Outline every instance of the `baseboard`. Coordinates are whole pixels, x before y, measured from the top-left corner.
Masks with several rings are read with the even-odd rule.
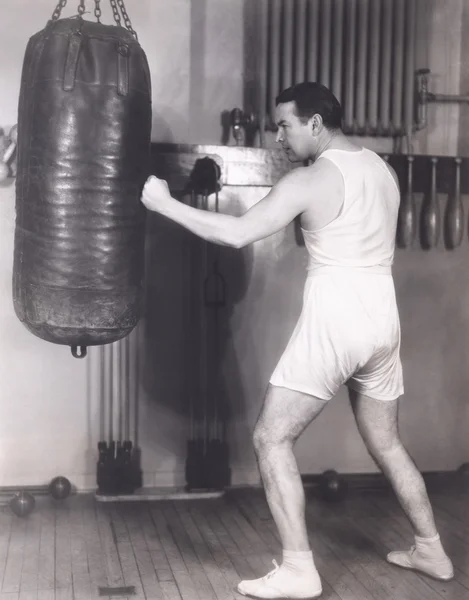
[[[390,483],[380,471],[375,473],[339,473],[340,477],[347,485],[348,489],[368,491],[387,490],[391,489]],[[427,471],[429,472],[421,472],[428,490],[436,490],[458,481],[458,471]],[[314,487],[319,485],[321,480],[321,474],[303,474],[302,477],[303,484],[307,487]]]
[[[391,490],[391,486],[382,473],[377,472],[373,473],[343,473],[339,474],[346,484],[349,490],[372,491],[385,490]],[[433,491],[437,491],[446,487],[459,484],[463,481],[467,483],[467,475],[465,478],[459,471],[430,471],[422,473],[427,489]],[[170,489],[184,484],[183,473],[170,473],[149,474],[142,491],[156,486],[165,489]],[[228,489],[262,488],[257,472],[250,469],[235,469],[232,474],[232,482]],[[36,485],[28,486],[21,485],[17,486],[0,486],[0,505],[20,490],[27,491],[36,496],[44,496],[49,494],[48,485]],[[95,474],[78,478],[81,485],[76,485],[74,479],[72,487],[74,493],[96,493]],[[321,479],[321,474],[302,474],[303,485],[307,488],[314,488],[319,486]]]

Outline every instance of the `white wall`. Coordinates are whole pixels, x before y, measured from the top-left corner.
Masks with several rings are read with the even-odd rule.
[[[94,487],[99,411],[95,381],[97,353],[92,351],[88,362],[72,359],[69,349],[48,344],[28,333],[14,316],[11,293],[14,217],[14,188],[12,181],[0,189],[0,455],[0,485],[41,484],[60,472],[80,487]],[[440,250],[426,254],[416,248],[396,255],[396,281],[403,322],[403,356],[407,389],[401,416],[401,429],[405,440],[422,469],[431,470],[456,468],[467,455],[468,406],[466,398],[469,325],[466,245],[453,254]],[[220,143],[220,112],[243,104],[243,0],[126,0],[127,9],[149,59],[153,81],[154,117],[153,140],[198,143]],[[249,285],[236,305],[231,322],[231,339],[222,371],[231,392],[233,414],[230,439],[234,483],[258,480],[249,436],[271,371],[299,311],[299,297],[293,293],[303,284],[305,251],[295,245],[292,228],[255,246],[244,256],[249,272]],[[154,221],[148,234],[150,298],[156,299],[142,324],[143,376],[141,394],[141,439],[146,485],[182,483],[188,420],[183,416],[185,402],[180,350],[185,338],[181,323],[184,258],[182,232]],[[344,392],[340,394],[300,441],[296,450],[303,472],[317,472],[330,466],[350,472],[375,470],[356,433]],[[43,27],[55,3],[48,0],[8,0],[0,24],[0,126],[11,126],[16,120],[16,109],[23,52],[29,36]],[[430,67],[434,74],[431,91],[458,92],[462,0],[431,0]],[[420,135],[417,150],[454,154],[458,136],[456,108],[435,107],[433,129]],[[225,189],[223,193],[239,206],[249,207],[267,190]],[[229,277],[238,277],[234,268]],[[284,326],[275,327],[281,318]]]
[[[0,187],[0,403],[0,485],[41,484],[58,473],[67,474],[78,487],[93,487],[95,480],[96,445],[99,437],[98,417],[99,413],[95,377],[98,354],[91,349],[90,360],[80,361],[72,358],[69,349],[46,343],[36,338],[23,327],[14,314],[11,295],[14,221],[14,184],[11,180]],[[221,138],[220,113],[242,104],[242,87],[243,1],[219,0],[126,0],[127,11],[150,63],[153,93],[153,140],[180,143],[219,142]],[[151,359],[165,364],[157,381],[143,382],[141,410],[143,458],[147,484],[170,484],[183,481],[186,432],[181,414],[173,407],[182,403],[181,388],[175,381],[181,376],[178,352],[182,334],[179,329],[178,292],[181,283],[175,279],[164,287],[175,295],[173,303],[161,295],[156,317],[158,344],[149,344],[156,355]],[[46,0],[8,0],[0,25],[0,126],[8,130],[16,121],[20,77],[24,51],[29,37],[44,27],[56,3]],[[172,230],[149,234],[149,245],[176,268],[179,257]],[[158,260],[153,268],[154,276],[171,277]],[[111,23],[111,12],[107,2],[102,2],[104,22]],[[76,5],[69,2],[62,16],[71,16],[76,13]],[[92,392],[88,383],[89,376],[93,379]],[[172,369],[174,375],[168,379],[168,369]]]

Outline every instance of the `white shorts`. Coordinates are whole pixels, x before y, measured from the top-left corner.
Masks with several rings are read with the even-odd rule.
[[[400,358],[401,332],[393,278],[389,271],[378,273],[331,267],[309,272],[305,285],[302,312],[288,344],[270,379],[271,385],[283,387],[309,394],[324,400],[330,400],[344,384],[356,391],[378,400],[389,401],[397,398],[404,393],[402,366]]]

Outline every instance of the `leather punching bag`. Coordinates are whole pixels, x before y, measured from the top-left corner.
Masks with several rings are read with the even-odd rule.
[[[30,332],[49,342],[71,346],[73,356],[86,356],[86,347],[114,342],[128,335],[139,321],[143,299],[145,209],[139,199],[149,168],[151,124],[151,85],[147,59],[133,32],[119,25],[106,25],[77,18],[60,18],[56,12],[43,30],[31,36],[25,52],[19,102],[13,297],[16,314]]]

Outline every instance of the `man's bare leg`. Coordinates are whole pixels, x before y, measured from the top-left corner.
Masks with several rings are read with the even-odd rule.
[[[398,431],[398,400],[388,401],[380,401],[350,390],[349,393],[352,407],[359,431],[370,454],[390,482],[401,506],[412,525],[415,534],[416,548],[408,552],[395,552],[388,554],[388,560],[400,566],[418,569],[439,579],[451,579],[453,575],[453,567],[442,547],[436,526],[432,509],[423,478],[401,441]]]
[[[280,568],[266,577],[258,580],[241,582],[237,590],[244,594],[260,598],[275,598],[286,595],[290,598],[317,598],[322,592],[320,579],[315,567],[308,537],[305,519],[305,498],[303,485],[293,450],[294,445],[300,435],[322,410],[327,402],[313,396],[269,385],[264,404],[254,431],[254,446],[268,503],[280,535],[283,552],[283,560]]]

